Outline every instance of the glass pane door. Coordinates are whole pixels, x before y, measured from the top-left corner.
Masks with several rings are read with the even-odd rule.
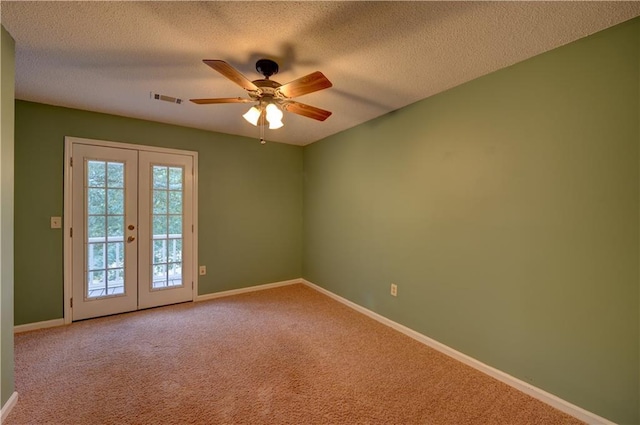
[[[72,189],[72,252],[73,296],[72,319],[76,320],[135,310],[137,306],[137,260],[138,256],[137,229],[138,153],[131,150],[78,144],[73,146]]]
[[[193,299],[193,220],[192,216],[193,178],[193,157],[184,155],[152,152],[140,152],[139,196],[140,240],[147,246],[149,250],[140,249],[140,278],[139,301],[141,308],[180,302]]]

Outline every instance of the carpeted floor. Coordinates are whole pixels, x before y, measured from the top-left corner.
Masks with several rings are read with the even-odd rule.
[[[5,424],[426,424],[577,424],[581,422],[352,310],[304,285],[299,284],[198,303],[189,303],[75,323],[69,326],[18,334],[15,339],[16,387],[20,398]]]

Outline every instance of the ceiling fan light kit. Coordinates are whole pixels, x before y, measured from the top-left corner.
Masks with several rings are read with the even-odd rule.
[[[283,127],[283,110],[320,121],[324,121],[330,116],[332,112],[291,100],[293,98],[331,87],[332,83],[319,71],[310,74],[283,85],[268,78],[278,73],[279,69],[277,62],[267,59],[261,59],[256,62],[256,70],[264,76],[264,78],[251,81],[229,64],[221,60],[203,60],[203,62],[247,91],[249,98],[229,98],[189,99],[195,104],[247,103],[256,103],[242,116],[250,123],[255,126],[260,126],[261,142],[264,145],[264,127],[268,121],[269,129],[277,129]]]

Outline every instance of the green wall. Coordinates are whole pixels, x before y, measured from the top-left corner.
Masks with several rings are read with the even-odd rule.
[[[63,216],[64,136],[71,136],[199,151],[199,265],[207,265],[207,276],[199,276],[199,295],[301,277],[302,225],[302,147],[274,143],[260,144],[257,140],[140,120],[21,101],[16,101],[15,204],[18,213],[15,220],[15,321],[16,325],[63,318],[63,242],[61,229],[50,229],[50,216]]]
[[[640,19],[636,19],[491,74],[313,144],[304,148],[304,237],[303,276],[310,281],[501,370],[604,417],[626,424],[640,422],[639,392],[639,269]],[[391,282],[398,284],[398,298],[389,296]]]
[[[13,331],[14,315],[13,297],[14,275],[14,251],[13,247],[14,221],[14,91],[15,69],[15,46],[14,41],[4,27],[0,26],[0,170],[0,321],[0,407],[3,407],[14,392],[14,356]]]

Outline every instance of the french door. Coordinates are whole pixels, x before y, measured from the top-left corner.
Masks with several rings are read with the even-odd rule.
[[[71,185],[71,226],[69,235],[71,243],[71,293],[70,308],[72,321],[193,300],[194,296],[193,274],[194,266],[193,221],[194,187],[194,157],[190,155],[91,144],[71,143],[70,177]]]

